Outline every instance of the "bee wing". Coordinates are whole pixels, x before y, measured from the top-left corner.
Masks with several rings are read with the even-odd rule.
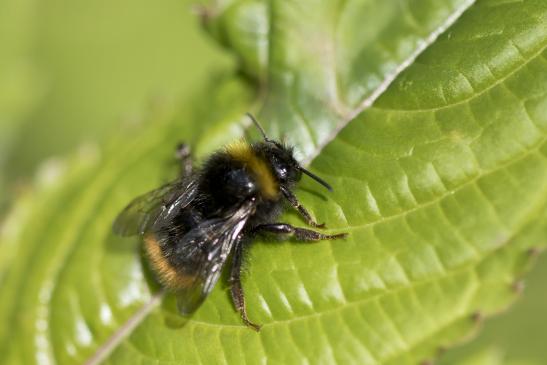
[[[217,218],[203,221],[196,227],[184,235],[168,256],[174,255],[173,266],[177,273],[175,282],[170,285],[177,295],[177,303],[179,311],[183,314],[189,314],[196,310],[211,291],[217,282],[227,258],[233,247],[241,239],[240,234],[248,219],[255,209],[254,201],[248,201],[224,218]]]
[[[146,193],[136,198],[130,203],[124,209],[117,217],[113,224],[113,232],[122,236],[141,235],[157,227],[162,223],[170,219],[179,211],[190,204],[197,194],[197,183],[194,178],[193,179],[178,180],[164,185],[156,189]]]

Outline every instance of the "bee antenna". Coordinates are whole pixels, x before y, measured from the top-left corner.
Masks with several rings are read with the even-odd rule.
[[[262,135],[264,140],[267,142],[274,142],[268,138],[264,130],[257,120],[251,113],[247,112],[246,115],[251,119],[253,123],[259,130]]]
[[[307,170],[302,167],[297,168],[302,172],[310,177],[320,184],[324,186],[328,191],[332,192],[333,190],[331,186],[326,182],[322,179],[316,175]]]

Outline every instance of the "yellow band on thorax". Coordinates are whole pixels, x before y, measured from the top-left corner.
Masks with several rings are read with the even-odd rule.
[[[253,151],[250,144],[242,140],[231,143],[226,146],[227,153],[236,160],[242,162],[246,167],[255,177],[260,186],[261,192],[266,198],[273,199],[277,198],[279,190],[277,182],[272,173],[271,169],[265,161]]]

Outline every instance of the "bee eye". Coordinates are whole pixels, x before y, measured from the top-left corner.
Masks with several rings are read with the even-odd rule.
[[[283,165],[279,159],[274,157],[271,161],[273,169],[278,178],[282,181],[286,179],[288,171],[287,167]]]

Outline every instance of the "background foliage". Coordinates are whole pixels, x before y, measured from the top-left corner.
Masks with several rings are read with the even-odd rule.
[[[0,7],[0,151],[2,201],[7,212],[1,235],[0,282],[4,300],[0,304],[0,350],[8,363],[80,363],[99,354],[110,362],[231,362],[253,361],[264,356],[286,363],[319,356],[345,363],[365,358],[372,362],[413,363],[432,358],[480,324],[484,316],[504,309],[522,290],[521,274],[545,242],[545,150],[547,9],[543,1],[504,2],[498,1],[329,1],[222,1],[199,11],[210,36],[203,35],[188,3],[137,1],[81,2],[50,0],[44,2],[3,0]],[[301,158],[336,187],[336,193],[325,197],[306,181],[298,194],[331,229],[349,230],[352,236],[345,243],[321,243],[313,247],[295,244],[259,244],[252,248],[246,282],[252,317],[266,325],[260,337],[241,326],[225,292],[221,284],[196,316],[186,322],[174,313],[172,298],[168,297],[110,350],[110,340],[139,309],[146,308],[156,288],[138,256],[139,240],[123,240],[109,234],[110,221],[127,200],[173,176],[172,147],[181,137],[193,144],[199,157],[242,133],[242,112],[256,110],[273,135],[284,135],[300,148]],[[477,341],[446,353],[441,363],[498,364],[540,364],[547,354],[540,338],[545,334],[547,294],[542,280],[547,264],[544,257],[528,282],[527,293],[507,315],[489,321]],[[211,36],[226,48],[222,50],[210,43]],[[286,219],[301,224],[298,218],[288,213]],[[245,345],[246,351],[225,351]],[[321,270],[308,270],[321,261]]]

